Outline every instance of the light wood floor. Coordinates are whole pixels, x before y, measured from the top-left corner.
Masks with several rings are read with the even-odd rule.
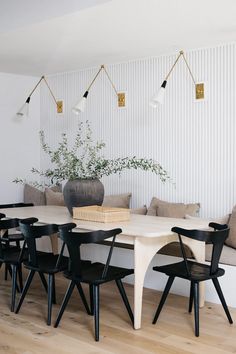
[[[151,323],[156,306],[161,294],[150,289],[144,289],[143,320],[141,330],[133,330],[124,307],[114,283],[102,286],[101,291],[100,336],[100,342],[94,342],[94,336],[93,317],[87,315],[84,310],[79,297],[75,291],[58,328],[48,327],[45,322],[47,309],[46,295],[36,278],[18,316],[9,311],[10,281],[5,282],[1,271],[0,278],[0,353],[9,354],[37,354],[41,353],[54,354],[72,354],[123,353],[132,354],[159,353],[163,354],[172,353],[197,353],[212,353],[216,354],[231,353],[236,353],[236,325],[229,325],[221,306],[208,303],[200,312],[200,338],[195,338],[194,333],[194,326],[193,315],[189,315],[187,311],[188,302],[186,298],[174,295],[170,295],[158,322],[154,327]],[[67,281],[60,275],[57,279],[57,299],[60,304],[67,286]],[[133,302],[133,286],[126,285],[127,293],[132,304]],[[53,320],[54,321],[60,305],[54,305]],[[236,309],[231,309],[231,313],[236,324]]]

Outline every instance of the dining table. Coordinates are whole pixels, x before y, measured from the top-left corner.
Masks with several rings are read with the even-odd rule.
[[[162,217],[145,215],[131,214],[129,221],[112,222],[106,223],[82,220],[72,218],[67,208],[62,206],[45,205],[47,206],[38,206],[4,209],[0,209],[0,212],[5,214],[8,217],[21,219],[31,217],[36,217],[40,223],[53,223],[58,225],[71,222],[75,223],[77,229],[90,230],[107,230],[115,228],[122,228],[122,233],[117,236],[116,242],[128,247],[132,246],[134,253],[134,262],[133,266],[134,270],[134,328],[137,329],[141,328],[142,303],[144,280],[150,262],[158,251],[167,244],[178,240],[178,235],[171,231],[172,227],[176,226],[188,229],[203,229],[207,227],[207,222],[202,219],[195,218],[191,219]],[[183,241],[191,250],[196,261],[205,263],[205,243],[203,242],[184,237]],[[204,286],[200,283],[200,306],[204,306]],[[57,236],[52,239],[52,245],[56,252],[58,247]]]

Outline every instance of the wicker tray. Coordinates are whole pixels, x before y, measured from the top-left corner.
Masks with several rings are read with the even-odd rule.
[[[74,207],[73,210],[73,218],[83,220],[101,222],[106,223],[110,222],[125,221],[130,220],[130,213],[129,209],[121,208],[105,207],[94,205],[93,206],[81,207]]]

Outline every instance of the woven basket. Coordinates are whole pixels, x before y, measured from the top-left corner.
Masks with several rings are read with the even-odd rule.
[[[129,209],[121,208],[105,207],[94,205],[95,206],[79,207],[74,207],[73,210],[73,218],[83,220],[101,222],[106,223],[111,222],[126,221],[130,220],[130,211]]]

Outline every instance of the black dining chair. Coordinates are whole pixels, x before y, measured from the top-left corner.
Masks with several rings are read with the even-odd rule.
[[[20,242],[24,240],[24,238],[22,234],[16,229],[17,230],[12,230],[11,234],[10,232],[9,234],[7,230],[6,231],[3,238],[8,245],[15,243],[18,248],[20,248]],[[25,207],[30,207],[35,205],[32,203],[27,203],[19,202],[21,203],[16,203],[0,204],[0,209],[18,208]],[[5,280],[7,280],[7,276],[9,270],[10,273],[10,269],[6,266],[8,265],[6,263],[5,270]],[[5,215],[2,217],[6,217],[6,215],[5,214],[0,214],[1,215]],[[1,220],[1,216],[0,218]]]
[[[167,297],[175,277],[186,279],[191,282],[189,304],[189,313],[191,313],[193,304],[194,301],[195,329],[195,335],[199,337],[199,282],[211,279],[221,302],[227,317],[230,324],[234,323],[233,322],[221,289],[218,278],[224,275],[225,271],[224,269],[218,267],[220,257],[224,242],[228,236],[229,232],[229,229],[227,225],[222,225],[214,223],[210,223],[209,226],[214,229],[214,231],[192,230],[188,230],[178,227],[174,227],[170,230],[178,234],[180,247],[183,257],[183,261],[166,265],[153,267],[153,270],[164,273],[169,277],[159,304],[153,320],[153,324],[156,323]],[[181,235],[185,237],[204,242],[212,243],[213,245],[212,255],[210,264],[203,264],[187,259],[184,248],[183,241]]]
[[[15,242],[18,247],[20,246],[20,241],[24,240],[24,239],[23,235],[19,232],[15,232],[8,235],[7,241],[8,243]],[[0,204],[0,209],[3,209],[27,207],[34,206],[34,204],[32,203],[12,203],[8,204]],[[6,216],[3,217],[6,217],[7,216],[4,214],[1,214]]]
[[[47,325],[51,325],[52,303],[56,303],[55,280],[55,274],[68,269],[68,257],[63,256],[64,244],[62,247],[59,255],[54,255],[53,253],[38,251],[37,250],[36,240],[44,236],[50,236],[58,232],[58,226],[54,224],[38,225],[32,225],[39,220],[35,218],[29,218],[19,221],[20,229],[25,238],[28,249],[28,253],[29,257],[27,261],[24,261],[24,266],[30,271],[23,289],[17,308],[15,312],[18,313],[34,277],[35,273],[38,273],[45,289],[48,294],[48,306]],[[79,288],[80,294],[88,313],[90,313],[82,288],[82,287]],[[44,274],[48,274],[48,284],[45,278]],[[89,264],[90,262],[83,261]]]
[[[0,231],[5,233],[0,239],[0,265],[5,264],[6,268],[9,271],[12,278],[12,284],[11,307],[11,311],[14,311],[16,294],[16,290],[21,291],[23,287],[22,272],[22,263],[27,257],[27,251],[25,247],[25,242],[23,243],[22,248],[19,246],[10,246],[8,240],[9,234],[8,236],[8,231],[15,228],[19,226],[19,220],[15,218],[13,219],[0,219]],[[19,288],[17,282],[17,274],[19,279]]]
[[[127,269],[115,266],[111,266],[110,262],[112,255],[115,242],[116,236],[123,231],[120,229],[115,229],[107,231],[79,232],[72,232],[72,229],[76,227],[75,223],[70,223],[60,226],[59,227],[59,233],[62,240],[67,246],[70,258],[70,269],[66,272],[64,272],[65,277],[69,279],[70,283],[63,301],[55,324],[56,328],[59,324],[62,316],[75,286],[79,283],[87,283],[90,287],[91,313],[94,314],[95,328],[95,340],[99,342],[99,291],[100,285],[111,281],[115,281],[132,323],[133,324],[134,320],[132,311],[125,291],[121,280],[128,275],[133,274],[133,269]],[[96,262],[90,264],[86,267],[81,267],[80,249],[81,245],[100,242],[111,237],[112,240],[106,263],[104,264]]]

